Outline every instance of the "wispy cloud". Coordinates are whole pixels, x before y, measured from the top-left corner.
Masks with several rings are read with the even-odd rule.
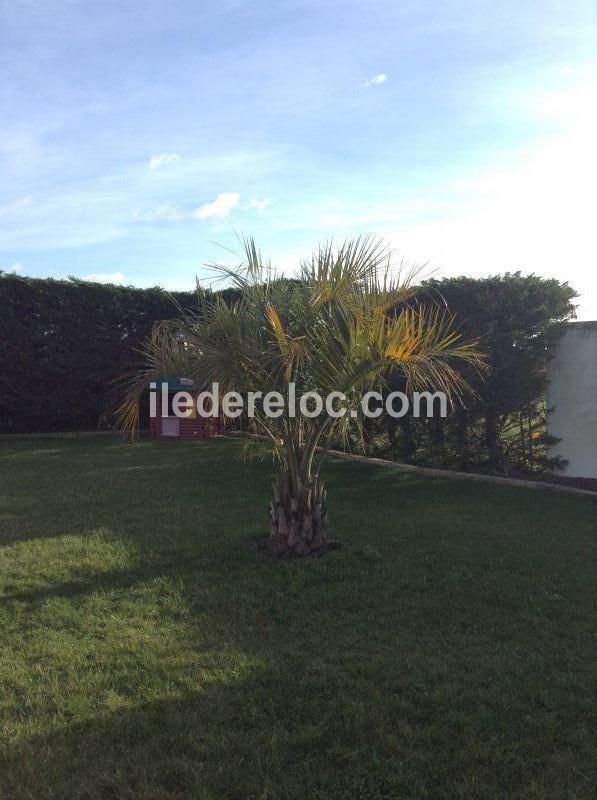
[[[124,284],[126,279],[124,274],[121,272],[112,272],[110,273],[94,273],[88,274],[83,277],[84,280],[92,282],[108,284]]]
[[[201,206],[193,212],[193,216],[200,219],[217,218],[224,218],[239,204],[240,198],[240,194],[235,192],[224,192],[217,195],[214,201]]]
[[[217,195],[214,201],[202,205],[195,209],[186,208],[174,205],[163,204],[149,209],[135,209],[133,216],[134,220],[138,222],[154,223],[159,222],[178,222],[193,219],[208,219],[212,218],[221,219],[226,217],[240,202],[241,193],[225,192]],[[269,200],[249,201],[248,207],[262,209],[268,204]]]
[[[182,220],[189,217],[189,213],[176,206],[164,204],[150,209],[135,209],[133,216],[136,221],[141,222],[173,222]]]
[[[160,153],[162,154],[153,155],[149,160],[149,166],[150,170],[154,171],[164,167],[181,161],[181,156],[177,153]]]
[[[266,207],[270,205],[271,201],[271,198],[251,198],[248,203],[249,208],[262,212]]]
[[[379,73],[370,78],[361,85],[365,88],[369,88],[374,86],[378,86],[386,82],[388,78],[385,73]]]

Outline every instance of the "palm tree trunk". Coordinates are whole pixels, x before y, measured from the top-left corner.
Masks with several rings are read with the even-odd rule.
[[[288,472],[282,471],[273,485],[273,497],[270,509],[270,534],[273,548],[279,555],[308,555],[319,550],[326,543],[328,523],[326,491],[324,485],[317,476],[311,476],[302,481],[294,482]]]

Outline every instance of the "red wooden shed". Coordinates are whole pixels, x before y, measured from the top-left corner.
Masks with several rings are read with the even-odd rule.
[[[221,433],[222,427],[220,417],[203,417],[198,413],[196,401],[200,391],[191,379],[167,377],[150,385],[150,391],[154,393],[155,403],[155,414],[150,413],[150,435],[155,438],[202,439]],[[192,397],[193,406],[184,417],[174,415],[172,401],[174,396],[180,392],[186,392]],[[154,406],[153,401],[150,406]]]

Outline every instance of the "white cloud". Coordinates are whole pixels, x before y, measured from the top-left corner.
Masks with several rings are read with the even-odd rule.
[[[193,212],[193,216],[200,219],[217,218],[224,218],[239,204],[240,198],[240,194],[235,192],[224,192],[217,195],[214,201],[201,206]]]
[[[238,206],[240,201],[240,193],[223,192],[217,195],[214,201],[205,204],[194,210],[185,209],[178,206],[164,204],[150,209],[135,209],[133,215],[134,221],[151,223],[160,222],[178,222],[191,219],[202,219],[217,218],[221,219],[227,216],[231,210]],[[257,206],[249,202],[250,207],[263,209],[269,201],[261,200]]]
[[[248,203],[249,208],[262,212],[266,207],[270,205],[271,201],[271,198],[251,198]]]
[[[381,85],[387,81],[387,75],[383,73],[378,73],[368,80],[361,85],[365,88],[369,88],[375,86]]]
[[[99,283],[114,284],[124,284],[126,279],[124,274],[121,272],[113,272],[111,273],[93,273],[85,275],[83,279],[87,281]]]
[[[23,265],[19,262],[15,262],[9,267],[3,270],[6,274],[13,274],[18,275],[22,274],[24,269]]]
[[[181,161],[181,156],[176,153],[161,153],[163,154],[153,155],[149,160],[149,166],[150,170],[157,170],[165,166],[173,164]]]

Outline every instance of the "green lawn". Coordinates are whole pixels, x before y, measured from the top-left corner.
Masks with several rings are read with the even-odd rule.
[[[597,797],[596,697],[597,693],[597,504],[589,499],[463,482],[431,480],[345,462],[329,463],[332,519],[344,546],[320,559],[277,562],[241,543],[264,530],[272,464],[269,460],[241,461],[237,441],[139,443],[134,446],[104,439],[0,441],[1,720],[3,744],[0,780],[1,798],[151,798],[336,800],[457,798],[546,800]]]

